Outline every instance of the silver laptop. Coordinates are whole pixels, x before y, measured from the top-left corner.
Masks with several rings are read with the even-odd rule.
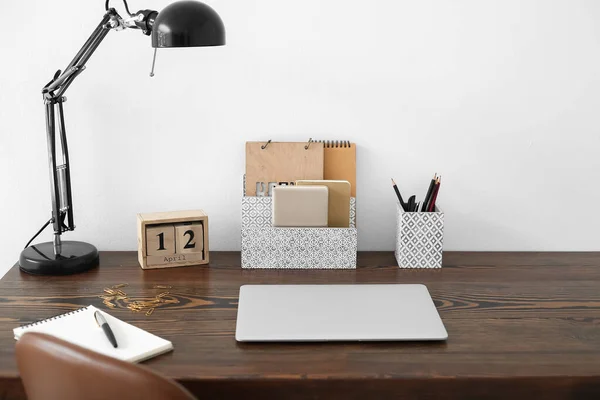
[[[448,335],[426,286],[418,284],[356,284],[354,285],[244,285],[240,289],[236,331],[236,340],[242,342],[271,342],[346,341],[417,341],[446,340]]]

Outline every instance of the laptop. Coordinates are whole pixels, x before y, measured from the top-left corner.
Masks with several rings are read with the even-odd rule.
[[[236,330],[236,340],[240,342],[314,342],[337,341],[437,341],[446,340],[448,335],[426,286],[419,284],[354,284],[352,285],[245,285],[240,288]]]

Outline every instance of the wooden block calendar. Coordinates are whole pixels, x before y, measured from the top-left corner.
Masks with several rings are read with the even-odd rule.
[[[138,214],[138,258],[140,265],[143,269],[162,268],[205,264],[209,263],[208,228],[208,216],[201,210],[192,210],[190,211],[183,211],[148,213]]]

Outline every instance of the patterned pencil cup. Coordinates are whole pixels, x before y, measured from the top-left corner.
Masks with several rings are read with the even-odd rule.
[[[442,262],[444,219],[444,214],[437,206],[434,212],[405,212],[398,202],[397,204],[396,250],[395,255],[399,268],[442,268]]]

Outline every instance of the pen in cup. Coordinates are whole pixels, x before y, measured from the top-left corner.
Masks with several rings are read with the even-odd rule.
[[[435,208],[441,181],[441,174],[439,177],[436,173],[430,183],[425,197],[422,202],[417,202],[415,196],[415,195],[410,196],[407,202],[404,201],[394,180],[392,178],[393,187],[400,204],[404,212],[435,212]]]

